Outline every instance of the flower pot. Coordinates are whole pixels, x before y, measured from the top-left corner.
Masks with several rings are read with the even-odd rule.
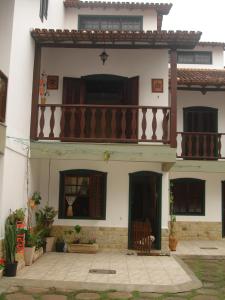
[[[52,252],[53,250],[53,249],[55,242],[55,237],[47,237],[46,240],[46,252]]]
[[[56,242],[55,246],[56,252],[64,252],[65,243],[63,242]]]
[[[172,251],[176,251],[176,249],[178,241],[176,237],[171,235],[169,237],[169,249]]]
[[[13,263],[6,263],[5,266],[4,272],[4,276],[11,277],[15,277],[16,275],[17,270],[17,266],[18,262],[17,261]]]
[[[35,247],[25,247],[24,256],[25,264],[26,266],[30,266],[32,264],[35,250]]]

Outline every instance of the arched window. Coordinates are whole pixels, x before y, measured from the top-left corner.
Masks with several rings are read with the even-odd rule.
[[[60,187],[59,210],[59,218],[64,219],[105,219],[106,199],[106,181],[107,173],[91,170],[82,170],[68,170],[60,172]]]
[[[205,213],[205,181],[203,180],[192,178],[178,178],[180,179],[175,179],[171,180],[171,187],[174,198],[174,213],[177,215],[204,215]]]

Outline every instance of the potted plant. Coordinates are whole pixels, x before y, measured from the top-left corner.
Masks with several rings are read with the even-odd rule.
[[[25,264],[26,266],[30,266],[32,264],[35,251],[36,245],[36,237],[28,228],[25,232],[25,243],[24,256]]]
[[[50,234],[51,228],[54,221],[54,219],[57,214],[57,212],[53,207],[46,205],[44,208],[40,209],[35,213],[37,228],[39,231],[41,230],[46,241],[46,252],[49,252],[53,250],[54,243],[55,241],[55,237],[51,237]]]
[[[44,251],[43,248],[44,248],[46,244],[45,237],[45,232],[44,230],[40,230],[36,232],[35,233],[35,251],[33,257],[33,262],[37,260],[42,254],[43,256]]]
[[[176,233],[176,216],[174,213],[174,197],[172,189],[173,186],[171,182],[170,187],[169,195],[170,207],[170,217],[169,234],[169,249],[172,251],[176,251],[176,249],[178,241]]]
[[[6,276],[11,277],[16,276],[17,266],[17,262],[15,258],[16,254],[16,230],[15,217],[14,219],[11,213],[10,216],[6,219],[5,230],[5,237],[4,241],[5,253],[5,259],[6,259],[4,272],[4,276]]]
[[[41,199],[42,199],[39,192],[34,192],[32,196],[29,200],[28,203],[30,208],[33,209],[37,206],[40,205]]]
[[[64,252],[65,243],[63,237],[58,237],[56,241],[55,246],[56,252]]]

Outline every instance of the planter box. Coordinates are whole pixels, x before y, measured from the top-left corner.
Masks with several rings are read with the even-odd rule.
[[[37,260],[40,256],[42,256],[44,252],[42,247],[38,249],[34,252],[33,258],[33,262]]]
[[[86,253],[90,254],[93,253],[97,253],[99,248],[98,244],[94,243],[96,244],[68,244],[68,252],[71,253]]]

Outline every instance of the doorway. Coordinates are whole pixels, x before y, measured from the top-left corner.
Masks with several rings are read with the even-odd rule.
[[[115,140],[120,142],[120,139],[126,142],[132,139],[136,142],[138,135],[138,130],[137,126],[133,130],[134,124],[133,120],[135,115],[136,123],[138,125],[139,81],[139,77],[138,76],[130,78],[115,75],[103,74],[97,74],[75,78],[63,77],[63,93],[62,104],[82,105],[72,108],[68,107],[64,115],[65,121],[63,136],[66,137],[97,139],[101,139],[101,141],[106,141]]]
[[[225,235],[225,181],[222,181],[222,236],[224,239]]]
[[[134,249],[137,242],[137,238],[141,240],[146,239],[146,232],[148,232],[155,237],[155,241],[152,246],[153,248],[157,249],[161,249],[161,198],[162,178],[162,174],[148,171],[142,171],[129,174],[129,216],[128,245],[129,249]],[[143,231],[139,232],[142,236],[137,237],[134,231],[135,225],[142,225]]]
[[[188,107],[183,109],[183,120],[184,132],[197,133],[190,136],[186,135],[184,137],[185,141],[184,146],[185,144],[184,151],[185,157],[191,156],[192,160],[196,156],[211,158],[218,158],[218,141],[217,135],[214,134],[218,132],[218,110],[214,108],[208,107]],[[213,139],[213,152],[211,149],[211,145]],[[190,145],[190,137],[191,139],[191,147]],[[213,133],[211,136],[210,133]]]

